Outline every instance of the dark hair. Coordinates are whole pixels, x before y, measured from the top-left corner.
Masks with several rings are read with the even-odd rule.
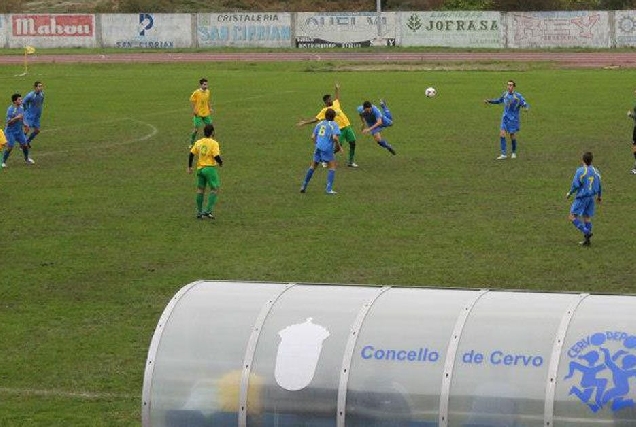
[[[362,105],[364,109],[365,108],[370,108],[372,107],[372,103],[369,101],[364,101]]]
[[[591,165],[593,158],[593,154],[590,152],[584,152],[582,156],[582,159],[585,164],[589,166],[590,165]]]
[[[205,78],[201,78],[199,81],[199,83],[201,86],[204,82],[208,82],[209,81]]]
[[[205,137],[209,137],[213,135],[215,130],[214,126],[211,124],[207,124],[204,128],[204,133]]]
[[[323,102],[325,102],[326,103],[328,99],[332,98],[331,97],[331,95],[329,94],[325,94],[322,98]]]
[[[14,93],[11,97],[12,102],[14,102],[19,98],[21,97],[21,94],[17,93]]]
[[[335,119],[336,115],[336,113],[334,109],[328,108],[325,112],[325,119],[329,121],[333,121]]]
[[[512,83],[513,87],[516,87],[516,82],[514,80],[510,79],[509,81],[508,79],[508,83]]]
[[[40,82],[42,81],[35,81],[34,85],[34,89],[35,88],[42,83]]]

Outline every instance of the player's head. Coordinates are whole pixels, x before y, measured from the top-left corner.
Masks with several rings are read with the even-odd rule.
[[[369,101],[364,101],[362,105],[362,106],[365,111],[370,111],[372,107],[372,103]]]
[[[210,137],[214,135],[215,129],[213,125],[211,124],[207,124],[204,128],[204,136],[209,138]]]
[[[591,165],[593,160],[593,156],[591,152],[585,152],[584,154],[583,152],[582,159],[583,163],[589,166],[590,165]]]
[[[336,115],[336,113],[334,109],[328,108],[325,113],[325,119],[328,121],[332,121],[335,119]]]
[[[11,99],[12,103],[16,104],[17,103],[20,101],[21,101],[22,95],[18,93],[14,93],[13,95],[12,93]]]
[[[203,88],[207,88],[208,84],[208,80],[205,78],[201,78],[199,81],[200,86]]]
[[[516,87],[516,83],[512,80],[508,80],[507,83],[507,88],[508,92],[512,92],[514,91]]]
[[[41,81],[35,81],[33,86],[36,92],[37,91],[41,91],[43,87],[43,85]]]
[[[333,100],[332,102],[331,95],[329,94],[325,94],[322,98],[323,101],[326,106],[332,106],[333,104]]]

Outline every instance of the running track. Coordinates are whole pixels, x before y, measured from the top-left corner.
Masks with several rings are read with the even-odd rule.
[[[82,54],[59,55],[37,54],[29,57],[29,63],[124,63],[137,62],[152,63],[175,62],[273,62],[296,61],[337,61],[383,63],[432,63],[517,62],[550,62],[562,67],[591,68],[618,67],[636,68],[636,53],[626,52],[592,52],[586,53],[530,52],[517,51],[480,53],[442,52],[437,53],[395,52],[384,51],[380,52],[288,52],[274,53],[270,52],[220,53],[171,53],[163,51],[148,53]],[[25,59],[20,55],[0,55],[0,64],[21,64]]]

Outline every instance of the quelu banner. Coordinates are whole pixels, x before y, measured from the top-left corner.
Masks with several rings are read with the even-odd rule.
[[[296,21],[295,46],[299,48],[354,48],[374,46],[395,46],[396,42],[397,20],[397,13],[382,13],[378,16],[376,12],[366,12],[318,13],[304,13],[296,13]]]

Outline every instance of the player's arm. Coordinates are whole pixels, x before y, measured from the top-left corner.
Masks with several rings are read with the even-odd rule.
[[[342,147],[339,141],[339,136],[337,135],[333,135],[332,140],[333,138],[334,149],[334,153],[337,153],[341,151],[342,149]]]
[[[581,186],[582,185],[580,173],[581,172],[577,171],[574,176],[570,189],[566,194],[566,198],[568,198],[577,192]]]
[[[301,119],[298,123],[297,121],[297,126],[300,127],[304,125],[316,123],[319,121],[318,119],[314,117],[315,118],[309,119]]]
[[[503,95],[498,98],[492,99],[486,99],[485,98],[484,103],[489,104],[499,104],[503,102],[504,102],[504,97]]]
[[[193,115],[196,117],[198,115],[197,112],[196,101],[194,100],[192,100],[191,103]]]
[[[221,167],[223,166],[223,161],[220,155],[215,155],[214,158],[218,165]]]
[[[189,154],[188,165],[187,171],[188,173],[192,173],[192,167],[194,159],[195,154],[191,151]]]
[[[7,117],[7,124],[9,125],[22,120],[23,119],[23,115],[22,114],[18,114],[14,116],[12,116],[13,112],[11,112]]]
[[[377,128],[382,126],[383,122],[382,118],[382,114],[378,111],[375,111],[374,109],[375,119],[376,117],[376,122],[371,126],[368,129],[369,132]]]
[[[336,82],[335,85],[335,100],[339,101],[340,97],[339,99],[340,91],[340,87],[339,83]]]

